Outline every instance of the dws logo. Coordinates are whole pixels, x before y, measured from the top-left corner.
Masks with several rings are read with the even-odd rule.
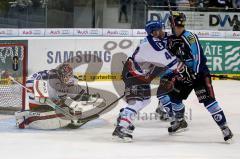
[[[170,13],[163,14],[165,13],[155,13],[157,12],[151,13],[150,11],[149,18],[148,20],[162,20],[162,21],[164,24],[165,26],[167,23],[170,15],[168,14]]]
[[[231,27],[232,26],[238,21],[238,15],[234,14],[236,15],[229,15],[227,14],[223,16],[224,15],[217,14],[219,15],[214,14],[210,14],[209,17],[209,26],[216,26],[221,25],[219,26],[223,27],[226,25],[227,21]]]

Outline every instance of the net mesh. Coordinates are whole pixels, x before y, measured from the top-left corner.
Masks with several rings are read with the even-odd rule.
[[[23,79],[23,74],[24,70],[23,61],[25,54],[24,45],[16,44],[0,44],[0,98],[1,96],[0,105],[0,112],[12,111],[19,110],[22,108],[23,102],[23,90],[21,86],[17,84],[16,84],[9,79],[9,75],[13,77],[14,79],[23,84],[24,84]],[[17,69],[14,69],[14,64],[18,66]],[[16,58],[17,56],[17,61],[14,60],[14,56]]]

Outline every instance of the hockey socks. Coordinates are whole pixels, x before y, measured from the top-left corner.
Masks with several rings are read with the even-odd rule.
[[[117,125],[112,134],[113,137],[117,137],[118,139],[122,139],[127,142],[131,141],[133,137],[132,137],[131,133],[133,132],[135,128],[133,124],[132,123],[135,119],[138,112],[146,106],[147,106],[150,101],[151,100],[144,100],[142,101],[133,101],[128,103],[128,105],[124,108],[120,110],[119,116],[117,119]]]
[[[204,103],[204,105],[210,113],[211,113],[212,117],[216,123],[217,123],[221,130],[225,141],[230,143],[233,136],[233,134],[227,125],[226,118],[223,111],[216,100],[212,100],[214,101],[209,101]]]
[[[211,113],[212,117],[216,123],[217,123],[219,127],[224,126],[226,123],[226,119],[223,111],[216,100],[212,100],[214,101],[209,101],[204,103],[204,105],[209,112]]]
[[[157,99],[159,99],[159,110],[163,111],[164,110],[165,110],[169,117],[173,117],[172,102],[171,104],[170,97],[167,95],[163,95],[165,96],[161,96]]]
[[[174,117],[178,119],[184,118],[185,109],[185,105],[181,102],[183,101],[172,101],[172,109],[174,113]]]

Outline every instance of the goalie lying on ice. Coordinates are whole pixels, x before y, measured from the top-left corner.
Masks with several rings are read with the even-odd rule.
[[[87,122],[82,122],[81,117],[83,113],[100,106],[106,105],[104,99],[100,98],[100,94],[94,94],[90,95],[87,90],[87,92],[78,84],[78,80],[74,78],[73,74],[73,70],[70,65],[65,63],[60,65],[55,69],[38,72],[30,76],[27,80],[26,85],[27,89],[28,105],[25,110],[15,113],[16,119],[16,123],[19,128],[23,128],[48,129],[55,129],[65,127],[76,128]]]

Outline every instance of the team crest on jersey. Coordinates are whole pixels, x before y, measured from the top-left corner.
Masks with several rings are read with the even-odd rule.
[[[193,35],[189,35],[187,38],[190,44],[196,43],[195,42],[195,37]]]

